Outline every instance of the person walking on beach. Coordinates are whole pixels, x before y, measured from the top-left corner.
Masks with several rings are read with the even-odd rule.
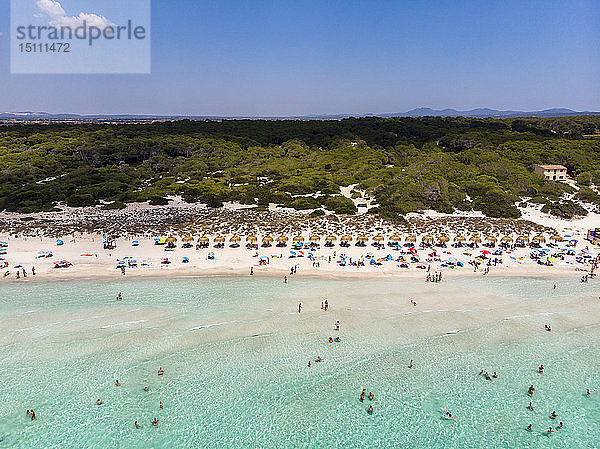
[[[251,267],[250,273],[251,277],[254,273],[253,267]]]

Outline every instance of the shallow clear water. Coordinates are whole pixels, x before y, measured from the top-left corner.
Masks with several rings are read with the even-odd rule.
[[[279,278],[205,278],[0,284],[0,352],[3,381],[0,385],[0,433],[3,447],[274,447],[552,448],[557,447],[589,448],[600,447],[600,392],[587,398],[584,389],[600,387],[600,319],[597,283],[581,284],[575,279],[476,278],[451,280],[434,285],[417,280],[378,281],[295,279],[284,285]],[[358,401],[362,387],[375,394],[373,415],[365,413],[370,401]],[[527,410],[529,384],[535,384],[534,412]],[[501,374],[491,382],[476,374],[482,369]],[[562,432],[547,436],[544,430],[564,421]],[[445,421],[440,410],[449,407],[457,418]],[[328,312],[320,311],[320,301],[327,298],[332,306]],[[25,409],[36,409],[37,421],[26,419]],[[331,344],[326,339],[340,334],[343,342]],[[339,334],[332,327],[338,318],[343,323]],[[560,416],[555,422],[547,416],[555,409]],[[553,332],[542,330],[545,323],[553,324]],[[418,300],[418,308],[408,305],[409,298]],[[319,355],[325,361],[306,366]],[[540,362],[547,368],[543,374],[536,372]],[[158,367],[165,368],[165,376],[157,377]],[[149,423],[155,417],[161,420],[156,428]],[[303,303],[303,313],[297,314],[297,302]],[[416,362],[412,370],[406,366],[411,358]],[[114,301],[120,290],[125,300]],[[144,428],[133,428],[136,419]],[[534,432],[524,430],[531,422]]]

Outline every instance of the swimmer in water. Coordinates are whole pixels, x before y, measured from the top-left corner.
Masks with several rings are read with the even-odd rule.
[[[146,392],[150,391],[149,390],[149,388],[150,387],[146,386],[142,389]]]
[[[136,428],[140,428],[143,426],[139,425],[139,424],[137,420],[136,419],[135,424],[134,422]]]
[[[497,373],[495,371],[492,376],[494,378],[498,378],[499,377]]]
[[[485,370],[481,370],[479,374],[479,375],[483,375],[484,371]]]
[[[308,362],[308,367],[311,367],[312,365],[311,361]]]
[[[550,428],[546,431],[548,435],[549,434],[554,432],[558,432],[557,430],[553,430],[552,427],[548,427]]]
[[[589,396],[597,389],[587,389],[586,394],[588,396]]]
[[[333,338],[331,337],[329,337],[329,343],[333,343]]]
[[[491,380],[491,379],[490,375],[486,372],[485,371],[484,375],[486,379],[487,380]]]
[[[529,431],[532,431],[532,424],[530,424],[525,428]]]
[[[413,360],[411,359],[408,366],[409,368],[413,368]]]
[[[96,403],[97,405],[101,405],[104,403],[100,400],[102,399],[97,399]]]
[[[159,376],[164,375],[164,370],[161,368],[159,368],[158,373]]]
[[[369,406],[367,410],[369,414],[372,414],[373,412],[373,407],[371,406]]]
[[[529,390],[528,388],[528,393],[529,395],[533,395],[534,391],[535,393],[535,389],[532,384],[531,386],[530,384]]]
[[[555,411],[553,411],[550,416],[550,419],[556,419],[558,415],[557,415]]]
[[[371,392],[370,391],[368,396],[369,400],[372,400],[370,401],[374,400],[374,394]]]
[[[532,402],[530,402],[527,408],[532,411],[534,411],[534,405],[533,407]]]
[[[364,393],[365,392],[361,393],[360,398],[359,397],[360,402],[363,402],[365,397]]]
[[[563,425],[562,420],[557,427],[557,429],[562,429]]]
[[[322,359],[319,355],[315,361],[316,362],[321,362],[322,360]]]
[[[159,421],[159,419],[155,417],[156,418],[152,421],[151,422],[153,426],[157,426],[157,425]]]
[[[447,419],[454,419],[454,416],[450,413],[446,407],[444,407],[444,418]]]

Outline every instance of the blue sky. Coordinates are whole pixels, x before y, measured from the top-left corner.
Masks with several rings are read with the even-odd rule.
[[[600,3],[596,0],[546,1],[349,1],[256,1],[152,0],[152,73],[148,75],[10,75],[10,0],[0,1],[0,111],[34,111],[90,113],[130,113],[206,115],[292,115],[319,113],[378,113],[403,111],[416,107],[471,109],[477,107],[529,110],[557,107],[600,111]],[[75,16],[81,9],[76,0],[59,0],[64,9]],[[110,8],[106,11],[84,11],[111,16]]]

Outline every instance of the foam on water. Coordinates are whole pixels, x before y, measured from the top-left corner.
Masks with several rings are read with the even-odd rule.
[[[579,284],[576,279],[502,279],[446,280],[434,288],[420,280],[360,281],[291,280],[199,277],[183,279],[104,282],[0,284],[0,355],[4,376],[0,388],[0,433],[3,447],[129,448],[216,447],[287,447],[536,448],[591,448],[600,446],[600,392],[587,398],[585,388],[600,388],[600,320],[597,283]],[[362,387],[375,393],[375,401],[358,401]],[[547,437],[543,430],[564,421],[562,432]],[[499,373],[499,378],[486,381],[479,370]],[[38,417],[33,423],[24,413],[33,407]],[[443,419],[444,406],[457,417],[453,420]],[[322,300],[328,299],[330,311],[319,310]],[[526,393],[530,384],[537,388],[532,400]],[[328,343],[328,337],[340,335],[342,343]],[[341,332],[332,330],[336,319],[341,321]],[[560,416],[555,422],[548,417],[554,409]],[[113,300],[118,291],[123,292],[123,302]],[[149,424],[154,417],[160,418],[158,428]],[[552,324],[552,332],[543,331],[544,323]],[[370,403],[375,409],[371,416],[365,410]],[[156,376],[159,366],[165,370],[165,376]],[[542,375],[536,370],[540,363],[546,368]],[[531,399],[536,411],[525,408]],[[297,313],[298,301],[303,303],[302,313]],[[559,292],[547,287],[557,282]],[[144,428],[133,428],[136,419]],[[419,307],[408,304],[414,297]],[[524,430],[531,422],[534,432]]]

